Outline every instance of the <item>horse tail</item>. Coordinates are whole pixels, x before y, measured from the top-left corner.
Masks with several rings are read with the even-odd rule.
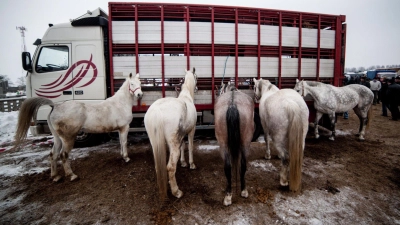
[[[228,148],[230,153],[231,159],[231,164],[234,169],[236,177],[237,177],[239,158],[241,148],[242,150],[241,143],[240,121],[240,116],[237,107],[233,102],[233,97],[234,93],[232,90],[232,101],[227,110],[226,115],[227,132],[228,136]],[[227,157],[225,160],[229,160]]]
[[[50,99],[39,97],[32,97],[34,98],[29,98],[27,99],[22,103],[20,108],[18,117],[17,128],[15,136],[15,145],[16,149],[25,139],[32,119],[32,117],[35,124],[36,124],[37,113],[39,108],[44,105],[48,105],[52,107],[52,111],[54,107],[54,103]]]
[[[166,162],[166,144],[164,130],[164,124],[161,118],[156,114],[151,114],[155,116],[151,120],[151,122],[147,122],[146,117],[145,118],[145,122],[146,130],[148,134],[153,150],[153,154],[155,166],[156,174],[160,200],[163,201],[167,199],[167,188],[168,178]]]
[[[292,106],[288,108],[289,116],[289,123],[288,138],[289,142],[288,146],[289,154],[289,189],[292,191],[297,192],[301,190],[301,186],[302,172],[304,142],[303,131],[303,127],[302,120],[300,114],[300,107],[293,108],[293,104]],[[299,110],[294,110],[297,108]]]
[[[367,114],[366,129],[369,129],[369,127],[373,117],[372,114],[372,109],[371,104]]]

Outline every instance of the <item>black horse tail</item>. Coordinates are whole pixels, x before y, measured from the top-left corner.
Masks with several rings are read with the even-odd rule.
[[[227,132],[228,134],[228,145],[229,151],[231,155],[231,162],[234,167],[239,164],[238,163],[238,159],[240,154],[241,147],[241,143],[240,122],[240,117],[239,112],[236,105],[232,101],[226,113]],[[235,92],[232,92],[232,96],[233,94]]]

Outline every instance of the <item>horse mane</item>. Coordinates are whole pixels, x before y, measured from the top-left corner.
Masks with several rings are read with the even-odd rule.
[[[319,87],[325,85],[327,85],[321,82],[313,81],[305,81],[307,84],[308,85],[312,87]]]

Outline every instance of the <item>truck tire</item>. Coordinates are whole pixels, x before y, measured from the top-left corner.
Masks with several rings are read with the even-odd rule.
[[[260,118],[258,113],[256,112],[254,112],[254,116],[255,130],[253,134],[252,142],[255,142],[258,138],[260,135],[262,131],[261,119]]]
[[[95,134],[91,133],[79,132],[75,140],[74,147],[75,148],[90,147],[98,145],[105,141],[109,135],[107,134]]]

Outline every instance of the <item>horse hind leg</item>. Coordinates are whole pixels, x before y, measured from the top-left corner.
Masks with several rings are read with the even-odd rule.
[[[186,146],[185,141],[182,141],[182,143],[180,147],[180,153],[181,151],[180,158],[181,167],[187,167],[188,165],[185,159],[184,152]]]
[[[241,189],[241,196],[245,198],[249,197],[248,196],[248,192],[246,188],[245,175],[245,174],[247,170],[247,160],[245,155],[242,151],[241,158],[241,166],[240,171]]]
[[[196,169],[196,167],[194,163],[193,154],[194,142],[193,144],[194,140],[195,128],[188,134],[189,150],[189,161],[190,169]]]
[[[63,165],[65,173],[65,176],[69,176],[71,177],[70,180],[73,181],[79,178],[78,177],[78,176],[74,174],[71,168],[69,158],[69,154],[74,144],[75,136],[73,136],[71,137],[66,139],[62,139],[63,144],[62,146],[62,150],[60,155]]]
[[[275,147],[279,154],[281,159],[281,163],[280,180],[280,185],[283,186],[288,186],[288,173],[289,159],[288,152],[285,148],[285,147],[280,144],[275,144],[275,145]],[[277,140],[276,143],[287,143],[282,140]],[[275,142],[275,140],[274,139],[274,144]]]
[[[54,144],[50,153],[49,159],[51,164],[50,169],[51,167],[51,180],[52,178],[54,182],[58,182],[61,178],[62,177],[58,174],[57,167],[57,159],[59,158],[61,147],[62,149],[62,142],[58,135],[54,135]]]
[[[174,144],[169,144],[170,154],[169,160],[167,165],[167,169],[169,177],[169,181],[171,190],[172,193],[175,197],[180,198],[183,196],[183,193],[179,188],[176,181],[176,176],[175,178],[177,164],[179,157],[180,151],[179,147],[181,146],[177,143],[172,143]]]
[[[232,170],[231,159],[230,154],[226,151],[224,151],[224,170],[227,181],[226,191],[226,195],[225,195],[223,204],[226,206],[228,206],[232,204],[232,187],[231,189],[232,184],[231,180],[232,176]]]

